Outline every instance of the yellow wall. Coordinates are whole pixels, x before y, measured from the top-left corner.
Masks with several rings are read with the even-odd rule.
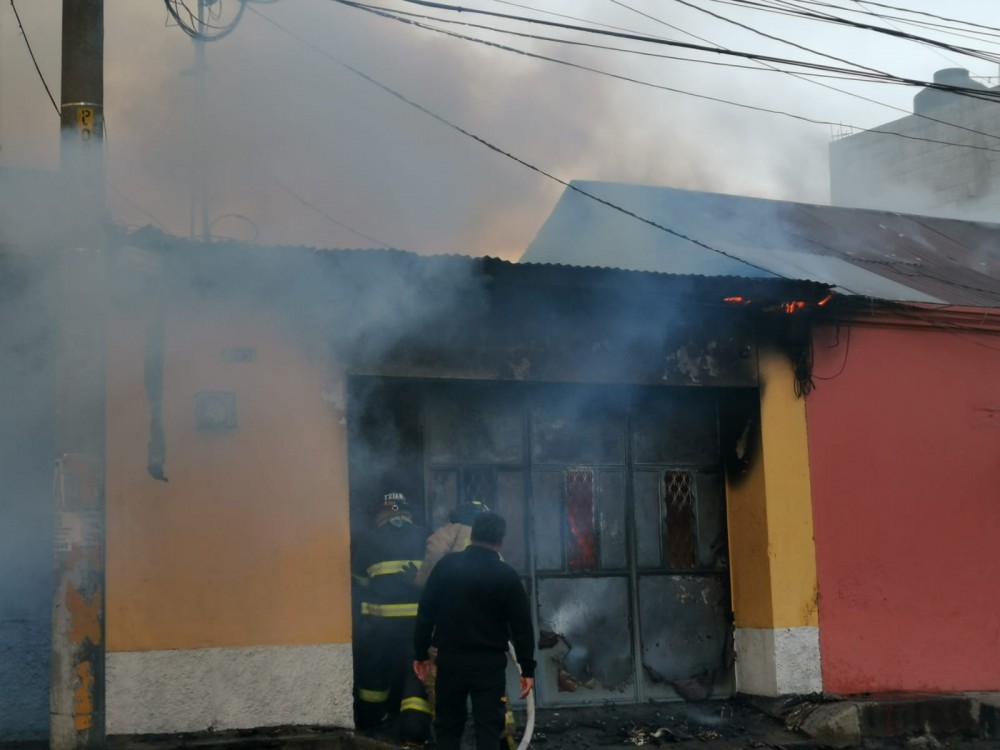
[[[761,400],[760,449],[747,477],[728,487],[728,511],[734,612],[737,628],[786,628],[818,625],[815,549],[813,532],[805,406],[805,399],[796,397],[792,370],[786,354],[762,350],[760,354]]]
[[[233,309],[199,300],[171,304],[166,321],[163,417],[165,431],[167,484],[153,479],[146,473],[150,414],[144,388],[145,323],[139,315],[118,313],[109,330],[107,484],[107,644],[110,651],[343,643],[351,639],[346,428],[340,407],[322,396],[343,388],[323,361],[313,361],[277,311]],[[237,393],[238,427],[227,433],[200,432],[195,425],[195,393],[205,390],[229,390]],[[256,362],[226,362],[222,350],[232,347],[256,347]]]

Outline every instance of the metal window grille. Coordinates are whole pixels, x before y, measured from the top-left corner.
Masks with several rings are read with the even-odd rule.
[[[696,567],[697,562],[696,549],[696,531],[694,511],[695,503],[695,483],[693,473],[689,471],[665,471],[664,476],[664,502],[665,508],[664,531],[664,544],[667,566],[671,568],[687,569]]]

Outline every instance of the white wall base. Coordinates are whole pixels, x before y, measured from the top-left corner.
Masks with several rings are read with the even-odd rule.
[[[106,657],[106,730],[109,735],[123,735],[235,729],[284,725],[312,725],[353,727],[353,669],[351,644],[223,648],[137,652],[109,652]]]
[[[744,693],[774,697],[782,695],[822,692],[822,676],[819,643],[819,629],[815,627],[767,629],[736,628],[735,635],[737,690]]]

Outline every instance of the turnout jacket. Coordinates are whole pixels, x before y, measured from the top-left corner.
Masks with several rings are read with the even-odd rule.
[[[412,617],[416,615],[420,591],[414,580],[416,572],[422,564],[426,538],[429,534],[425,528],[406,520],[396,525],[390,520],[367,532],[358,542],[352,563],[352,573],[356,582],[363,587],[361,593],[361,614],[379,617]]]
[[[509,641],[513,643],[516,657],[523,676],[534,677],[535,664],[534,653],[535,642],[527,597],[517,572],[501,560],[497,551],[473,544],[461,552],[448,553],[435,565],[421,595],[414,636],[415,658],[420,661],[427,660],[430,646],[435,646],[440,654],[474,654],[486,652],[506,653]]]
[[[427,581],[430,574],[439,561],[448,553],[461,551],[469,546],[471,538],[471,526],[466,524],[453,522],[443,526],[429,536],[426,543],[426,549],[422,566],[416,575],[416,584],[423,586]]]

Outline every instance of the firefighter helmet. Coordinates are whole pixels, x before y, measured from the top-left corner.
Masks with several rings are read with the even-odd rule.
[[[388,510],[394,512],[410,512],[410,507],[403,493],[396,491],[384,494],[382,506],[382,510]]]

